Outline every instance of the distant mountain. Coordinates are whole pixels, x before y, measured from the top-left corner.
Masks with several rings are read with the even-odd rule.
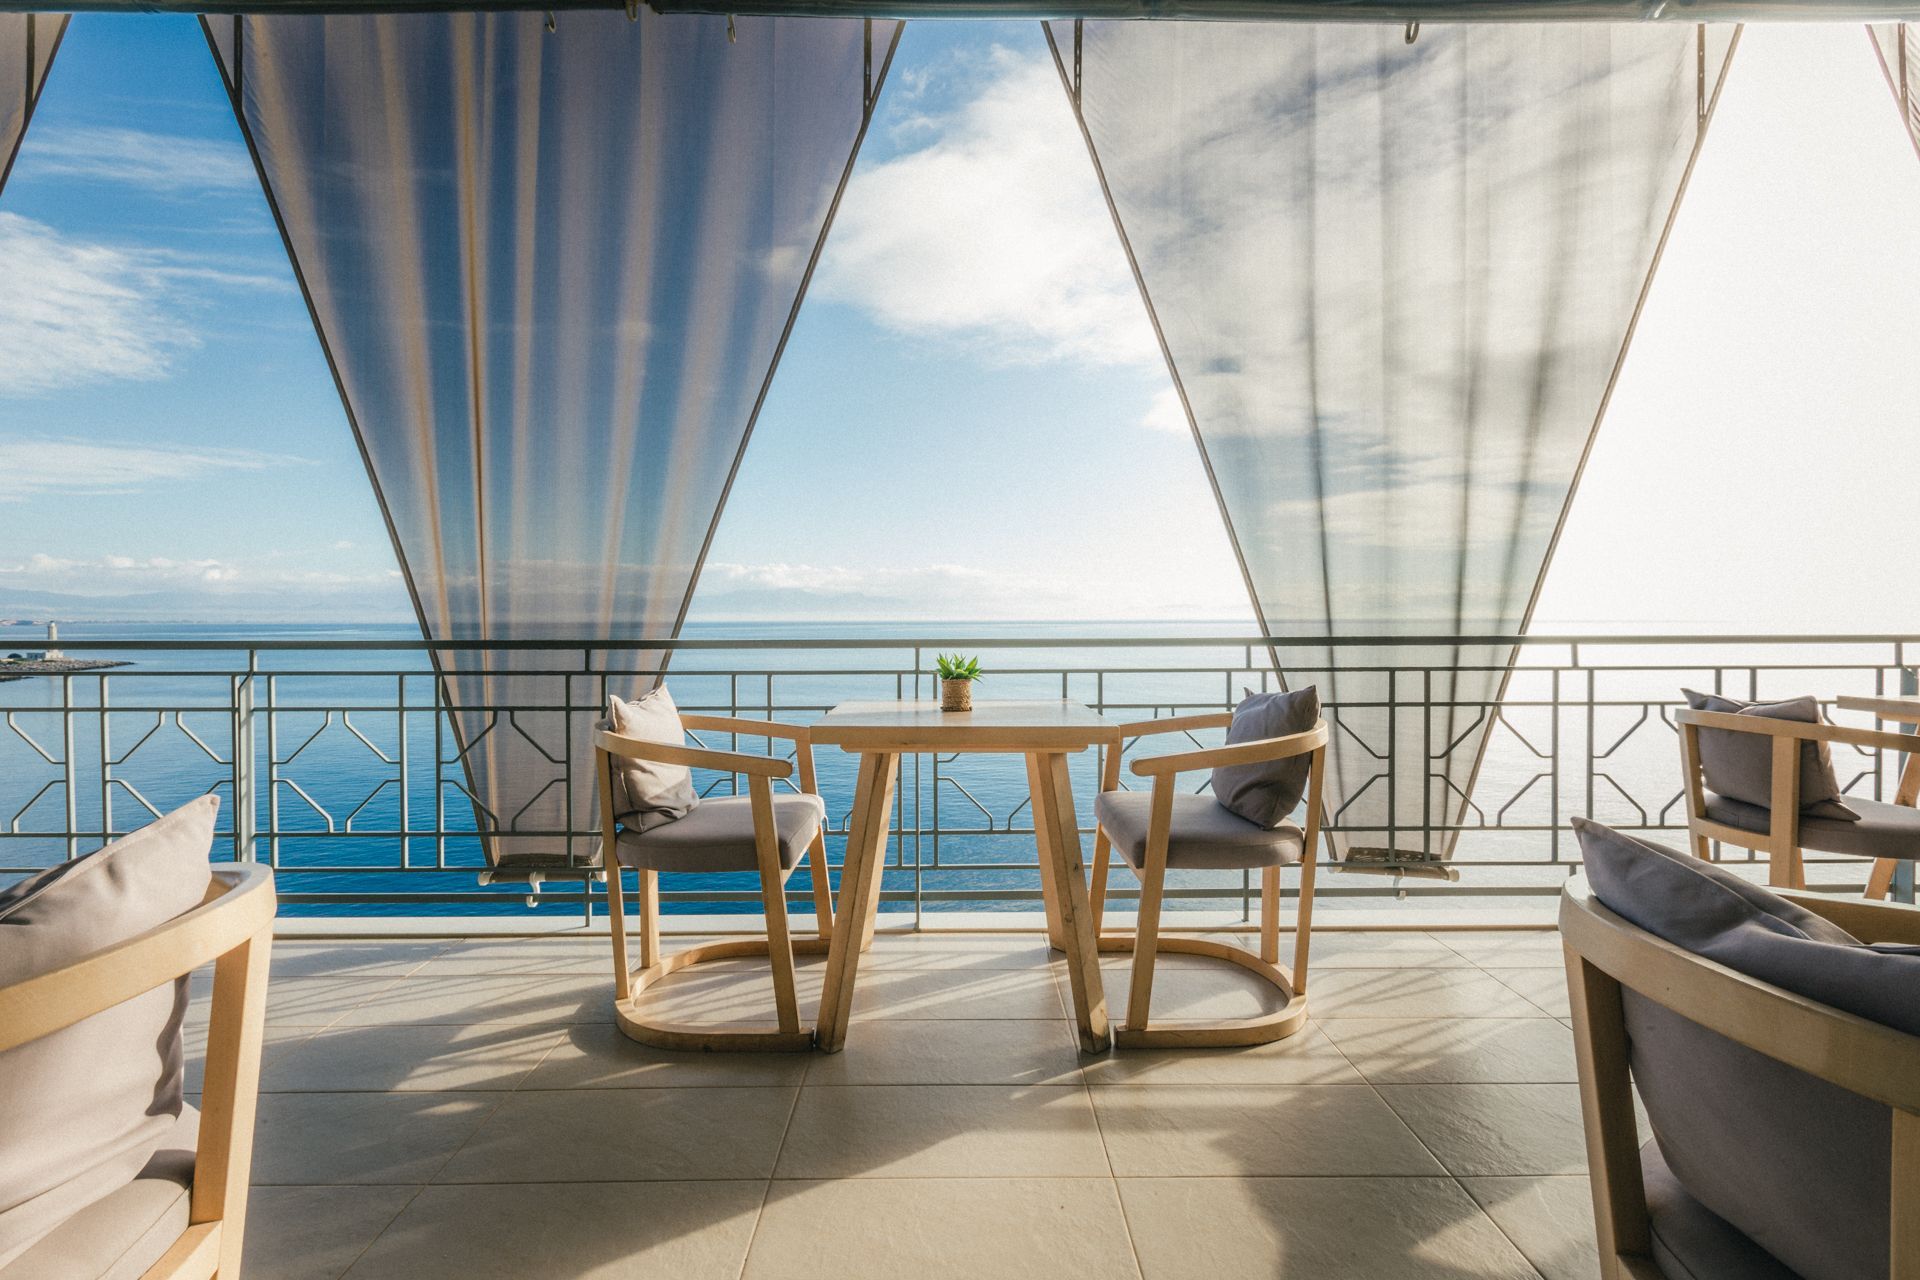
[[[203,592],[155,591],[110,595],[86,595],[0,586],[0,618],[43,621],[234,622],[271,620],[279,622],[412,622],[409,613],[395,613],[390,596],[353,592],[314,594],[284,590]]]

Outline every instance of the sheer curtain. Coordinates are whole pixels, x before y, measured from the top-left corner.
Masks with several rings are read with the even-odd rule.
[[[1920,151],[1920,25],[1906,23],[1870,24],[1868,29],[1907,129],[1916,147]]]
[[[387,519],[426,636],[437,641],[589,639],[632,645],[604,660],[618,671],[659,665],[640,642],[674,635],[877,94],[900,24],[658,15],[641,5],[635,22],[618,12],[562,12],[550,32],[540,12],[219,18],[204,20]],[[595,678],[605,664],[572,652],[442,652],[438,658],[490,863],[534,869],[595,859],[594,842],[566,834],[596,826],[591,770],[580,763],[604,683],[629,696],[651,677]]]
[[[1734,30],[1662,24],[1444,25],[1145,23],[1050,22],[1049,38],[1222,507],[1259,616],[1277,637],[1364,636],[1370,647],[1280,646],[1275,659],[1290,683],[1317,683],[1332,712],[1330,811],[1349,859],[1415,866],[1451,857],[1455,828],[1475,822],[1466,800],[1515,655],[1510,644],[1417,645],[1408,638],[1509,636],[1522,630],[1730,56]]]
[[[2,191],[42,90],[49,69],[69,21],[67,14],[0,13],[0,187]]]

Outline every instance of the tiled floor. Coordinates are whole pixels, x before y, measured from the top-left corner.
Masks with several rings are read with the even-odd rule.
[[[249,1280],[337,1277],[853,1278],[1032,1277],[1374,1280],[1585,1279],[1597,1274],[1557,937],[1535,934],[1324,933],[1315,939],[1312,1025],[1288,1042],[1246,1050],[1079,1054],[1066,1016],[1064,971],[1033,936],[882,936],[865,964],[847,1050],[839,1055],[677,1055],[631,1044],[611,1025],[610,955],[605,941],[283,942],[276,948],[247,1252]],[[671,978],[656,991],[661,1009],[682,1018],[761,1019],[772,994],[763,968],[733,963]],[[1174,1018],[1251,1014],[1262,999],[1233,973],[1192,958],[1168,958],[1155,981],[1155,1012]],[[1126,965],[1106,969],[1109,1003],[1125,1006]],[[818,999],[819,961],[802,968],[802,997]]]

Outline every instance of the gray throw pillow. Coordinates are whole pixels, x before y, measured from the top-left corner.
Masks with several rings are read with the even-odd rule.
[[[1700,728],[1699,749],[1706,787],[1717,795],[1770,809],[1772,781],[1772,739],[1766,735]],[[1842,793],[1826,742],[1801,742],[1800,811],[1806,815],[1845,821],[1858,821],[1859,814],[1839,799]],[[1810,723],[1822,723],[1817,701],[1809,696],[1769,703],[1754,703],[1691,690],[1682,690],[1690,709]]]
[[[1278,760],[1218,767],[1212,772],[1212,786],[1217,802],[1240,817],[1268,829],[1277,828],[1299,804],[1308,782],[1312,756],[1304,754]],[[1249,691],[1234,712],[1225,740],[1228,745],[1293,735],[1311,730],[1320,718],[1320,704],[1316,686],[1293,691],[1256,694]]]
[[[617,757],[612,768],[615,818],[633,829],[644,831],[685,816],[698,804],[689,767]],[[633,702],[610,697],[607,722],[612,732],[621,736],[678,746],[685,744],[685,731],[675,704],[664,683]]]
[[[0,1268],[70,1216],[130,1182],[167,1139],[183,1109],[184,1061],[181,1032],[188,996],[184,977],[0,1056]],[[207,892],[217,797],[202,797],[85,857],[60,864],[0,890],[0,987],[60,969],[159,926],[201,904]]]
[[[1592,890],[1605,906],[1639,927],[1685,949],[1776,986],[1910,1034],[1920,1035],[1920,954],[1909,948],[1866,946],[1837,925],[1717,865],[1581,818],[1573,819]]]

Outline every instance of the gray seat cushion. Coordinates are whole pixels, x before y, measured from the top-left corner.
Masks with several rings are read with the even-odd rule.
[[[1219,804],[1238,816],[1261,827],[1278,828],[1300,803],[1309,780],[1310,755],[1298,755],[1275,760],[1218,767],[1212,771],[1212,791]],[[1294,691],[1259,694],[1248,692],[1234,712],[1225,740],[1228,745],[1294,735],[1310,731],[1320,718],[1320,703],[1315,686]]]
[[[1661,1155],[1657,1143],[1649,1142],[1641,1150],[1642,1169],[1651,1228],[1654,1260],[1668,1280],[1804,1280],[1687,1193]]]
[[[1872,1280],[1886,1276],[1890,1191],[1890,1114],[1887,1108],[1726,1039],[1630,990],[1624,996],[1631,1068],[1663,1159],[1690,1196],[1805,1280]],[[1920,1034],[1920,954],[1909,948],[1869,948],[1832,923],[1709,862],[1584,821],[1575,820],[1595,896],[1612,911],[1655,936],[1773,985],[1913,1034]]]
[[[622,866],[661,872],[703,873],[758,870],[750,796],[705,799],[686,816],[641,832],[622,830],[616,840],[616,854]],[[790,872],[809,848],[825,817],[825,804],[817,795],[774,795],[773,806],[782,868]]]
[[[1912,859],[1920,858],[1920,809],[1871,800],[1849,797],[1848,803],[1858,815],[1857,820],[1834,820],[1802,811],[1798,829],[1801,848],[1815,851],[1868,857]],[[1771,814],[1768,809],[1722,796],[1708,794],[1704,812],[1710,820],[1761,835],[1770,830]]]
[[[0,1267],[5,1265],[67,1219],[135,1179],[183,1112],[184,1060],[180,1030],[188,1000],[184,978],[140,995],[52,1034],[0,1054]],[[55,970],[164,924],[201,904],[210,883],[209,853],[219,801],[205,796],[83,858],[67,862],[0,890],[0,987]]]
[[[1773,737],[1762,734],[1701,727],[1698,734],[1700,763],[1707,788],[1745,803],[1765,807],[1771,803]],[[1840,821],[1853,819],[1856,810],[1843,800],[1827,742],[1808,740],[1801,742],[1800,802],[1803,813]],[[1817,700],[1807,696],[1770,703],[1754,703],[1691,690],[1682,690],[1691,709],[1813,724],[1822,723]]]
[[[1289,821],[1270,829],[1235,815],[1207,795],[1176,793],[1173,801],[1168,852],[1169,869],[1244,869],[1296,863],[1301,859],[1305,840],[1300,829]],[[1103,792],[1096,800],[1096,817],[1122,859],[1137,872],[1144,865],[1151,806],[1150,792]]]
[[[130,1181],[74,1214],[0,1270],[0,1280],[138,1280],[187,1229],[199,1114],[188,1106],[165,1136],[162,1145]]]

